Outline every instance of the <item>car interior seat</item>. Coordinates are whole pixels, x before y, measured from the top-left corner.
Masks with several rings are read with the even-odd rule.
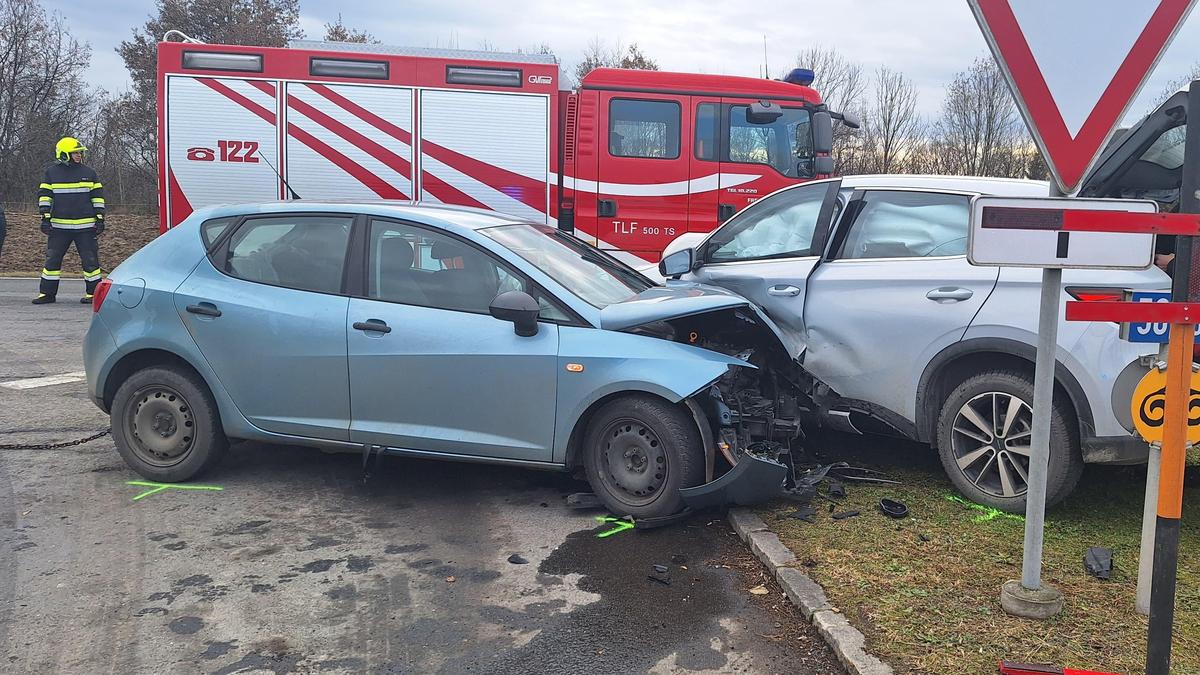
[[[442,262],[443,268],[433,273],[426,288],[427,294],[437,294],[436,306],[465,311],[487,313],[491,302],[495,298],[499,284],[495,266],[483,255],[456,242],[439,241],[432,246],[431,256]]]
[[[376,266],[379,271],[377,291],[381,299],[428,306],[429,302],[421,286],[419,278],[420,272],[413,270],[414,250],[411,244],[402,237],[394,236],[382,239],[379,248],[379,259]]]

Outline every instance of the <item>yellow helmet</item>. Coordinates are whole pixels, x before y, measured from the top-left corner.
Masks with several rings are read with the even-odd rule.
[[[72,153],[85,151],[88,149],[74,137],[64,137],[56,143],[55,150],[57,160],[61,162],[68,162]]]

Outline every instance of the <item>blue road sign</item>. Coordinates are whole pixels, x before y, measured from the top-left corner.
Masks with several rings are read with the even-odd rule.
[[[1132,322],[1122,325],[1122,337],[1128,341],[1138,343],[1167,343],[1171,326],[1166,323]],[[1170,291],[1127,291],[1127,300],[1135,302],[1170,302]],[[1196,324],[1196,331],[1197,341],[1200,342],[1200,324]]]

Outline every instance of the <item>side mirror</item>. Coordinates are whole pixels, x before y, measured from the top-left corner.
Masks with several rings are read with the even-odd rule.
[[[815,154],[831,154],[833,147],[833,134],[832,117],[828,112],[820,111],[812,114],[811,120],[812,122],[813,146]]]
[[[695,255],[693,248],[688,248],[675,252],[663,258],[659,264],[659,272],[665,278],[677,278],[686,273],[691,272]]]
[[[835,166],[834,163],[834,158],[829,156],[815,157],[813,161],[814,173],[816,175],[833,175]]]
[[[777,104],[765,100],[761,100],[750,105],[747,111],[747,122],[758,125],[765,124],[771,124],[780,118],[783,114],[782,108]]]
[[[861,126],[861,121],[854,113],[844,112],[841,115],[841,122],[847,127],[853,129],[859,129]]]
[[[531,337],[538,333],[538,320],[540,309],[537,301],[527,293],[520,291],[510,291],[497,295],[489,307],[490,314],[495,318],[513,323],[515,332],[518,336]]]

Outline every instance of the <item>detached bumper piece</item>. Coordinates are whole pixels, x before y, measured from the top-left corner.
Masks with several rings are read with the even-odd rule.
[[[680,495],[689,509],[694,510],[731,504],[745,506],[761,504],[779,495],[783,487],[788,470],[786,466],[778,461],[754,454],[744,453],[732,469],[710,483],[680,490]]]

